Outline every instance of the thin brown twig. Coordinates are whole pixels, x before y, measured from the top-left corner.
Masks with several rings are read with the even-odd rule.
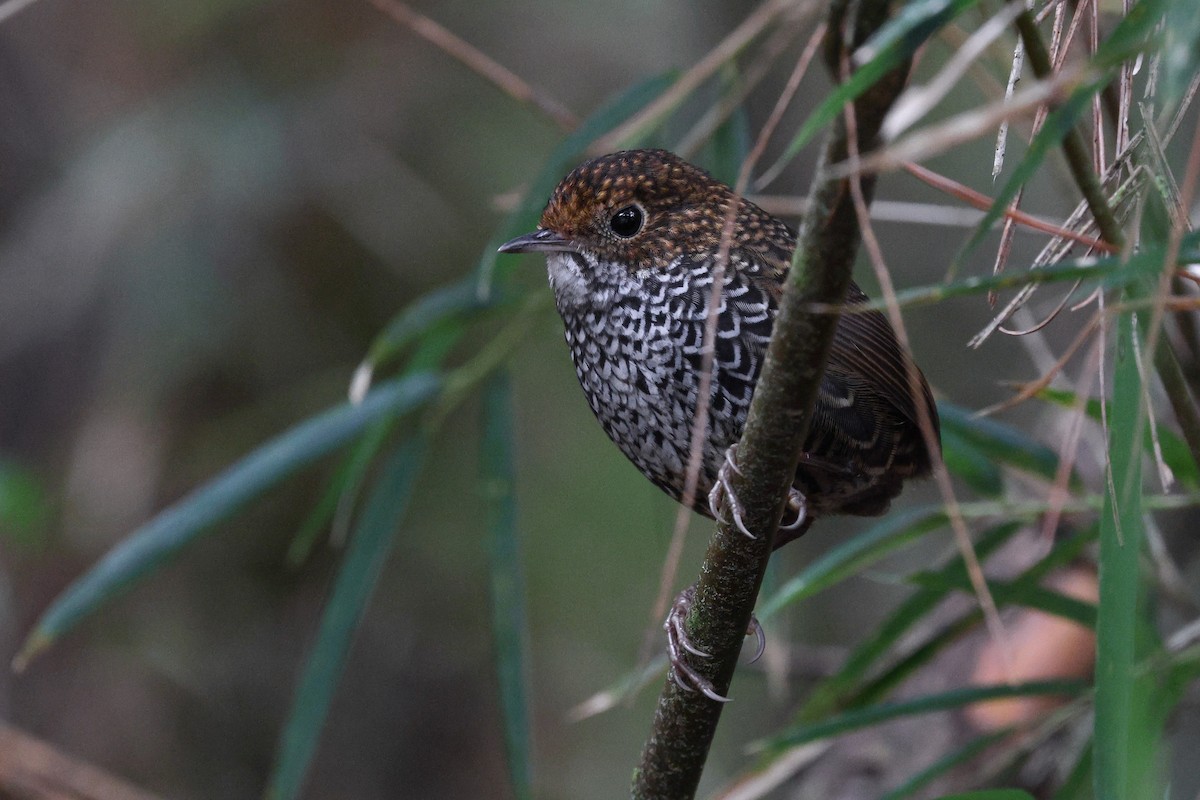
[[[902,164],[904,170],[928,185],[938,189],[982,211],[988,211],[994,203],[991,199],[967,186],[916,163],[909,162]],[[1010,207],[1003,212],[1004,217],[1036,230],[1107,252],[1115,252],[1115,248],[1105,242],[1082,234],[1063,226],[1042,220],[1027,213]]]
[[[1019,330],[1009,329],[1001,325],[998,330],[1003,333],[1012,336],[1027,336],[1042,330],[1054,320],[1062,310],[1078,288],[1081,282],[1077,280],[1070,289],[1061,299],[1054,309],[1041,320],[1029,327]]]
[[[1087,203],[1102,238],[1114,246],[1123,246],[1125,237],[1107,201],[1100,178],[1094,169],[1085,143],[1077,127],[1071,126],[1062,138],[1061,148],[1077,187]],[[1060,72],[1055,70],[1032,15],[1026,11],[1017,17],[1017,26],[1035,75],[1041,80],[1053,80]]]
[[[1006,674],[1011,673],[1013,658],[1010,641],[987,583],[963,516],[948,472],[943,464],[935,463],[933,476],[940,492],[948,521],[988,629],[998,648]],[[902,352],[906,355],[905,364],[908,387],[913,397],[921,397],[921,379],[911,355],[911,346],[889,270],[877,237],[874,233],[860,175],[856,174],[849,177],[849,185],[864,248],[874,269],[887,309],[888,317]],[[933,454],[941,451],[933,420],[924,403],[916,403],[919,426],[927,452]],[[846,104],[844,114],[847,131],[848,157],[855,158],[858,154],[858,136],[853,104]],[[849,67],[848,62],[843,65],[843,80],[848,80]]]
[[[591,149],[595,153],[605,153],[621,149],[643,131],[652,126],[672,111],[698,87],[745,47],[787,9],[795,5],[794,0],[766,0],[711,50],[655,100],[620,126],[596,141]],[[800,5],[804,12],[816,7],[814,0],[806,0]]]
[[[740,74],[737,88],[721,99],[700,118],[680,141],[675,150],[682,157],[690,160],[704,143],[710,140],[716,131],[746,99],[768,73],[782,54],[798,35],[801,26],[800,20],[784,22],[757,51],[756,57]]]
[[[967,344],[972,348],[978,348],[1019,308],[1023,306],[1038,288],[1034,283],[1023,288]],[[1047,243],[1031,265],[1032,270],[1048,264],[1056,263],[1061,260],[1073,245],[1070,240],[1059,237]],[[1144,134],[1140,132],[1131,140],[1128,147],[1116,160],[1103,180],[1107,184],[1117,179],[1126,165],[1130,163],[1145,139]],[[1112,202],[1120,208],[1142,182],[1144,171],[1136,168],[1112,193]],[[1095,227],[1094,219],[1084,219],[1089,207],[1085,201],[1080,201],[1062,226],[1073,231],[1078,225],[1082,233]]]
[[[662,618],[670,601],[692,506],[698,487],[705,433],[708,419],[716,332],[724,278],[738,205],[734,201],[727,210],[715,264],[713,283],[704,330],[700,382],[697,392],[697,407],[691,433],[684,489],[660,581],[658,596],[652,614],[655,625],[644,639],[642,661],[649,657],[651,635],[657,636],[657,621]],[[735,196],[741,198],[753,169],[796,92],[825,34],[826,24],[823,20],[816,28],[766,122],[761,129],[754,145],[742,163],[734,189]]]
[[[1073,88],[1091,77],[1091,68],[1081,63],[1016,92],[1011,100],[994,103],[958,114],[946,120],[909,133],[893,143],[838,166],[834,173],[834,177],[846,177],[854,173],[881,173],[903,168],[906,163],[921,161],[994,131],[1000,122],[1034,114],[1041,104],[1061,101]]]
[[[1015,233],[1015,219],[1006,215],[993,267],[993,274],[998,275],[1005,269],[1011,250]],[[1066,49],[1062,45],[1062,28],[1065,15],[1065,7],[1063,3],[1056,3],[1054,22],[1052,28],[1051,53],[1059,54]],[[1024,62],[1024,45],[1022,40],[1018,37],[1006,97],[1010,98]],[[1030,140],[1040,131],[1048,114],[1048,105],[1042,104],[1035,114],[1030,133]],[[1004,152],[1000,144],[1007,129],[1007,122],[1001,124],[1001,134],[998,138],[997,152],[993,168],[993,181],[997,177],[1002,166]],[[1021,185],[1009,205],[1008,211],[1015,212],[1019,210],[1024,196],[1025,186]],[[988,306],[993,309],[997,301],[996,291],[989,291],[987,297]]]
[[[1036,380],[1023,384],[1019,392],[1011,398],[980,410],[974,416],[985,417],[1009,409],[1036,396],[1040,391],[1049,386],[1055,377],[1101,323],[1102,314],[1098,312],[1088,322],[1055,363],[1053,367]]]
[[[1059,460],[1047,500],[1047,511],[1043,517],[1042,532],[1043,540],[1048,542],[1053,539],[1064,509],[1070,498],[1069,485],[1078,453],[1078,446],[1083,433],[1088,395],[1099,372],[1102,361],[1101,350],[1104,343],[1103,337],[1094,337],[1091,351],[1085,363],[1088,365],[1075,386],[1075,397],[1070,414],[1071,423],[1064,437],[1062,448],[1058,454]]]
[[[367,0],[375,7],[494,84],[520,102],[532,105],[550,117],[564,130],[571,130],[578,126],[578,119],[565,106],[529,84],[514,73],[440,24],[420,13],[400,0]]]

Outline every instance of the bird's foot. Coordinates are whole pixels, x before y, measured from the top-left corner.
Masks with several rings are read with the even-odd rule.
[[[744,535],[752,539],[759,538],[750,532],[744,522],[744,508],[734,492],[730,483],[730,476],[735,473],[741,475],[740,470],[736,462],[737,443],[727,449],[716,479],[708,496],[709,510],[714,518],[732,525]],[[786,541],[794,538],[804,531],[811,522],[808,514],[806,497],[793,485],[789,490],[784,516],[779,529]],[[723,498],[729,508],[732,520],[728,521],[723,518],[720,507]]]
[[[790,533],[800,530],[809,523],[806,497],[793,485],[789,490],[784,516],[780,525],[780,531]]]
[[[667,634],[670,677],[684,691],[698,691],[714,701],[724,703],[732,699],[717,692],[711,682],[700,674],[687,663],[688,655],[706,659],[712,658],[712,654],[695,647],[691,642],[686,630],[686,619],[695,597],[696,588],[694,584],[681,592],[675,600],[663,626]],[[753,633],[756,639],[756,651],[750,663],[756,662],[763,655],[766,645],[765,633],[757,618],[752,615],[747,635]]]
[[[734,492],[730,483],[731,474],[742,474],[736,462],[737,443],[734,443],[726,450],[723,462],[718,471],[717,477],[708,496],[709,508],[714,518],[732,525],[740,532],[751,539],[759,538],[748,530],[743,520],[744,508]],[[720,507],[723,498],[726,502],[732,518],[731,522],[726,521],[720,513]]]

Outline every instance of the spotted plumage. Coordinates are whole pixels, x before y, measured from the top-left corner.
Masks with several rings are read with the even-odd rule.
[[[796,239],[787,226],[694,166],[663,150],[634,150],[596,158],[576,168],[554,190],[535,232],[506,243],[501,252],[545,252],[549,277],[579,380],[592,410],[611,439],[648,478],[678,501],[683,493],[691,430],[698,406],[704,330],[723,227],[731,206],[735,208],[730,250],[721,293],[702,467],[694,509],[709,515],[706,497],[729,446],[739,440],[767,346]],[[905,358],[886,319],[876,311],[841,315],[794,485],[807,499],[809,519],[830,514],[876,515],[884,512],[906,479],[928,473],[932,461],[919,427],[919,403],[937,430],[937,410],[922,376],[918,398],[910,392]],[[853,284],[847,303],[864,303],[868,298]]]

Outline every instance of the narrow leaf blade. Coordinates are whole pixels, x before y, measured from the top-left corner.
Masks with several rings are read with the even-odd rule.
[[[38,621],[13,664],[19,668],[94,611],[157,568],[206,531],[238,510],[242,505],[305,466],[349,441],[372,423],[387,416],[407,413],[433,397],[440,388],[440,381],[432,375],[423,373],[380,385],[358,405],[345,404],[317,416],[276,437],[146,523],[110,551],[103,559],[63,592]]]
[[[317,638],[300,683],[280,745],[276,765],[265,796],[270,800],[291,800],[298,796],[315,750],[355,632],[365,611],[391,549],[395,534],[407,510],[414,482],[424,459],[426,444],[422,438],[404,442],[389,456],[366,502],[336,579],[332,594],[323,613]]]

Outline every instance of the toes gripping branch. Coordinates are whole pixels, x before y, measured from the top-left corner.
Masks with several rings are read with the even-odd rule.
[[[713,658],[711,654],[693,645],[686,631],[686,620],[695,596],[695,585],[683,590],[675,600],[663,626],[667,634],[670,677],[684,691],[698,691],[714,701],[724,703],[732,699],[717,692],[711,681],[698,673],[688,662],[688,655],[703,659]],[[756,662],[763,654],[766,646],[765,633],[757,618],[752,616],[747,634],[753,633],[756,638],[756,651],[750,663]]]
[[[733,490],[730,480],[732,474],[742,475],[736,461],[736,453],[737,447],[736,442],[726,450],[723,462],[718,471],[716,480],[708,496],[709,508],[712,516],[726,524],[732,524],[737,530],[750,539],[759,538],[750,532],[744,522],[744,508]],[[732,516],[732,521],[725,520],[721,513],[721,502],[723,498]]]
[[[733,474],[742,475],[736,460],[737,446],[736,442],[727,449],[716,479],[708,495],[709,510],[714,518],[731,525],[742,534],[751,539],[759,538],[750,532],[744,521],[744,507],[734,492],[730,480]],[[796,487],[790,487],[784,515],[778,530],[786,534],[803,530],[808,523],[807,502],[804,496]],[[721,513],[722,499],[726,504],[733,519],[727,521]]]

